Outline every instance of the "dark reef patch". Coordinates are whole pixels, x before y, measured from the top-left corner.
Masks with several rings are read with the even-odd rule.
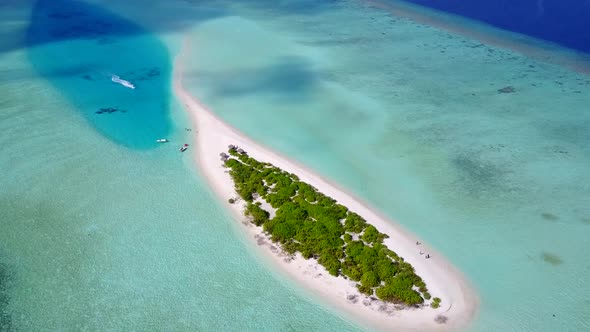
[[[563,143],[556,143],[560,146],[578,146],[582,152],[590,153],[589,145],[586,143],[590,141],[590,121],[584,118],[572,119],[567,119],[565,118],[560,121],[545,121],[537,123],[536,126],[541,133],[545,136]]]
[[[554,266],[557,266],[562,264],[563,262],[563,260],[558,256],[554,254],[547,252],[542,252],[541,255],[543,261]]]
[[[504,94],[507,93],[512,93],[516,92],[516,89],[512,86],[508,86],[497,90],[499,94],[500,93]]]
[[[461,184],[469,193],[478,197],[482,195],[486,191],[496,188],[502,184],[506,170],[494,164],[479,157],[479,155],[474,153],[470,153],[468,154],[461,154],[455,157],[451,161],[451,163],[458,172],[459,181]]]
[[[541,215],[543,219],[550,221],[555,221],[559,220],[559,216],[553,214],[548,212],[543,212]]]
[[[12,322],[10,314],[8,312],[8,307],[9,301],[8,290],[10,285],[12,281],[12,277],[6,264],[0,263],[0,331],[12,331]]]
[[[127,110],[115,108],[113,107],[109,107],[107,108],[100,108],[97,112],[96,110],[95,114],[109,114],[117,112],[124,113],[128,112],[127,111]]]

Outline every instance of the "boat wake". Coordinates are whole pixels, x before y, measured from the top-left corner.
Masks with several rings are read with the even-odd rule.
[[[135,89],[135,86],[130,82],[126,80],[122,79],[117,75],[112,75],[111,78],[112,81],[116,83],[120,84],[126,87],[131,89]]]

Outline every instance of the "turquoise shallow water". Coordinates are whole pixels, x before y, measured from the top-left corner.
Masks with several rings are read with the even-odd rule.
[[[590,101],[590,78],[556,65],[534,61],[523,55],[429,27],[353,1],[153,2],[149,11],[141,1],[68,3],[69,11],[90,19],[57,24],[51,16],[53,1],[1,5],[3,28],[0,43],[0,165],[4,165],[0,186],[0,321],[2,328],[18,330],[351,330],[358,329],[282,278],[251,253],[250,245],[196,172],[189,155],[178,156],[176,146],[191,139],[187,119],[169,91],[171,57],[178,51],[180,32],[189,31],[193,48],[190,69],[186,75],[190,90],[219,115],[259,141],[286,154],[350,189],[439,249],[468,276],[481,296],[481,309],[470,331],[579,331],[588,329],[590,259],[582,254],[589,246],[590,210],[588,128],[590,116],[585,107]],[[109,81],[111,70],[138,85],[133,92]],[[96,114],[96,108],[117,106],[128,113]],[[170,137],[171,145],[155,146],[154,138]],[[44,34],[56,29],[64,38],[49,38]],[[515,93],[501,94],[496,90],[513,85]],[[148,76],[155,67],[160,75]]]
[[[590,79],[563,66],[535,61],[527,56],[412,21],[353,0],[297,10],[283,2],[278,6],[231,5],[236,15],[202,24],[193,31],[194,52],[191,91],[225,119],[258,140],[301,161],[360,195],[439,249],[464,272],[481,295],[481,309],[470,331],[578,331],[590,328],[587,278],[590,274],[590,261],[587,256],[590,207],[588,131],[590,92]],[[504,87],[513,87],[514,93],[499,93]]]
[[[2,45],[12,48],[0,54],[1,87],[0,138],[0,163],[3,167],[0,190],[0,330],[30,331],[193,330],[301,330],[322,329],[355,330],[354,326],[309,299],[262,265],[238,230],[237,224],[224,210],[195,171],[190,153],[179,154],[176,146],[190,139],[191,132],[186,132],[187,119],[170,94],[170,47],[174,53],[179,40],[171,36],[165,41],[143,30],[120,38],[116,43],[127,45],[113,53],[113,44],[98,47],[96,40],[52,41],[26,48],[30,35],[29,15],[34,8],[32,3],[1,11],[6,30],[11,32]],[[110,66],[123,71],[127,68],[159,67],[162,73],[151,81],[137,80],[136,96],[106,80],[86,81],[79,72],[55,76],[51,74],[90,61],[103,69]],[[90,6],[78,6],[76,15],[83,14],[105,24],[131,24],[122,16]],[[101,114],[110,121],[94,120],[94,108],[112,102],[128,107],[129,113]],[[172,144],[155,146],[153,136],[166,133]],[[147,54],[135,62],[129,52]],[[134,140],[138,135],[147,135],[149,139]],[[146,110],[156,100],[158,105]]]

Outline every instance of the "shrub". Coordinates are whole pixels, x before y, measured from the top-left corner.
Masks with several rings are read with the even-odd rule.
[[[340,261],[332,254],[328,253],[322,253],[317,261],[321,264],[327,269],[330,274],[334,276],[338,276],[339,274],[340,269],[341,265]]]
[[[361,233],[367,225],[365,220],[357,214],[352,212],[347,214],[347,216],[345,220],[345,229],[347,232],[356,233]]]
[[[347,243],[352,241],[352,236],[350,234],[346,233],[345,235],[344,233],[344,241],[347,242]]]
[[[368,271],[363,274],[363,275],[361,279],[361,283],[365,286],[370,287],[375,287],[379,285],[380,281],[376,273],[372,271]]]
[[[282,248],[290,254],[295,254],[298,250],[299,252],[299,246],[296,242],[290,241],[288,241],[282,245]]]
[[[356,286],[360,293],[365,294],[365,295],[370,296],[374,295],[374,291],[373,288],[361,284],[357,284],[357,286]]]
[[[433,297],[433,302],[431,303],[431,307],[436,309],[440,307],[441,299],[437,297],[435,297],[434,299]]]
[[[245,214],[248,215],[252,217],[252,223],[258,226],[260,226],[267,222],[269,217],[269,213],[261,208],[257,205],[250,203],[248,203],[246,209]]]
[[[362,238],[367,244],[376,243],[381,243],[383,240],[383,234],[379,233],[375,227],[371,225],[368,225],[365,229]]]
[[[355,281],[360,281],[362,276],[362,273],[360,269],[357,265],[353,265],[351,266],[347,266],[342,268],[342,272],[352,280]]]
[[[230,204],[234,204],[235,203],[235,199],[233,198],[229,198],[228,201]]]

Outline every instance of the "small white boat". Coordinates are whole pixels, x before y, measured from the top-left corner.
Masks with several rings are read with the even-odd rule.
[[[189,145],[188,144],[184,144],[179,150],[181,152],[183,152],[187,150]]]
[[[156,142],[160,143],[164,143],[169,142],[167,139],[163,138],[161,139],[157,139]]]
[[[111,80],[116,83],[120,84],[126,87],[131,89],[135,89],[135,86],[130,82],[126,80],[122,79],[117,75],[112,75]]]

